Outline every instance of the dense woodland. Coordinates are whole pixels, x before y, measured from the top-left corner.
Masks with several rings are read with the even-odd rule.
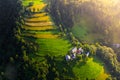
[[[83,35],[85,36],[90,33],[92,33],[99,34],[97,39],[95,38],[92,39],[96,39],[92,42],[99,42],[105,45],[109,45],[109,46],[114,43],[118,43],[120,42],[114,40],[119,38],[119,36],[115,34],[117,34],[120,32],[116,31],[120,29],[118,27],[119,25],[119,20],[118,20],[120,16],[119,17],[119,13],[120,13],[118,9],[119,9],[119,2],[116,0],[116,2],[112,0],[110,1],[104,0],[106,1],[97,0],[93,1],[89,0],[70,0],[72,1],[66,0],[60,0],[56,1],[54,0],[50,0],[49,5],[51,15],[57,19],[57,25],[62,25],[62,26],[67,28],[68,26],[68,29],[72,27],[76,27],[77,29],[76,24],[80,27],[83,27],[87,26],[87,28],[91,28],[93,30],[87,30],[87,33]],[[79,40],[83,40],[81,36],[79,39]],[[89,25],[84,25],[84,24],[88,24]],[[84,28],[80,28],[82,29]],[[117,33],[114,33],[115,32]],[[115,38],[116,37],[118,38]]]
[[[34,49],[33,46],[34,48],[33,44],[35,43],[26,42],[24,38],[21,37],[21,25],[23,24],[23,20],[22,16],[24,16],[23,13],[24,10],[21,4],[21,1],[19,0],[1,0],[0,3],[0,80],[16,80],[18,77],[18,80],[26,80],[26,78],[24,79],[22,79],[26,73],[24,71],[22,72],[24,66],[28,64],[28,63],[24,61],[24,57],[26,57],[26,59],[28,59],[26,55],[27,55],[27,53],[31,52],[31,48],[34,53]]]
[[[89,0],[49,0],[47,5],[46,12],[49,12],[57,26],[58,26],[60,31],[61,31],[63,36],[67,36],[67,40],[68,38],[74,46],[82,46],[85,51],[90,51],[91,55],[89,56],[92,57],[96,56],[102,60],[106,65],[108,70],[111,75],[107,80],[119,80],[120,78],[120,64],[118,59],[117,61],[117,58],[119,54],[115,54],[119,52],[119,49],[114,49],[110,48],[112,44],[117,42],[118,41],[114,41],[114,36],[115,35],[120,33],[119,32],[119,15],[119,7],[120,6],[116,5],[120,3],[115,3],[113,4],[112,0],[107,4],[102,4],[106,2],[98,0],[93,1]],[[22,32],[22,24],[24,24],[24,20],[23,19],[26,15],[27,14],[28,16],[30,12],[25,14],[25,7],[23,6],[22,5],[21,0],[1,0],[0,3],[0,80],[67,80],[65,79],[75,80],[79,79],[78,77],[74,76],[67,75],[68,73],[72,73],[71,71],[66,68],[71,64],[67,64],[65,60],[62,60],[63,63],[68,65],[65,67],[61,67],[61,70],[57,69],[57,63],[56,58],[57,57],[48,55],[44,56],[39,57],[43,57],[47,60],[40,62],[36,61],[34,57],[40,55],[36,55],[32,58],[28,56],[31,53],[36,53],[39,46],[34,42],[26,40],[25,38],[21,36]],[[89,30],[81,37],[76,36],[72,31],[73,27],[76,27],[76,23],[82,30],[84,26],[84,24],[88,24],[91,29]],[[84,36],[90,34],[88,33],[101,34],[97,36],[103,36],[98,38],[94,38],[94,41],[89,43],[89,41],[84,41]],[[82,19],[86,20],[82,23]],[[116,31],[116,33],[114,34],[114,31]],[[87,19],[90,18],[91,20]],[[84,17],[87,16],[87,18]]]
[[[53,17],[54,20],[59,27],[61,31],[65,32],[67,35],[71,36],[71,39],[73,43],[75,43],[76,46],[78,41],[79,41],[84,44],[85,43],[91,43],[91,41],[87,41],[84,39],[82,39],[83,37],[91,34],[91,33],[98,34],[97,37],[98,38],[91,38],[93,39],[92,43],[97,43],[95,42],[102,44],[100,45],[106,45],[104,46],[94,46],[98,49],[95,50],[96,55],[102,59],[108,66],[113,76],[118,75],[120,75],[119,72],[120,71],[119,67],[120,65],[118,61],[119,61],[119,48],[113,48],[112,46],[112,44],[117,43],[119,43],[119,35],[116,34],[119,34],[119,15],[120,11],[118,10],[119,8],[119,1],[112,1],[112,0],[108,2],[107,0],[103,1],[97,0],[93,1],[89,0],[71,0],[73,1],[65,0],[49,0],[49,3],[47,11],[49,11]],[[74,34],[74,31],[72,34],[72,27],[78,28],[76,26],[76,23],[78,27],[81,27],[81,29],[85,29],[83,27],[91,28],[91,30],[88,30],[87,33],[83,34],[83,36],[75,35]],[[114,49],[113,50],[110,48],[108,48],[111,47]],[[81,32],[79,31],[79,33],[83,33]],[[73,35],[76,36],[74,38]],[[109,47],[107,47],[105,46],[109,46]],[[119,80],[119,77],[117,76],[118,78]],[[116,55],[117,52],[117,57]],[[76,31],[75,33],[77,33]],[[115,49],[115,53],[114,51]],[[89,25],[86,25],[87,24]]]

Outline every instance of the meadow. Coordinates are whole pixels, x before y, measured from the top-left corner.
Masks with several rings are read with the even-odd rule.
[[[78,20],[76,20],[74,25],[71,29],[71,31],[75,37],[76,37],[80,40],[84,42],[93,43],[97,41],[99,39],[103,39],[103,35],[98,32],[95,30],[95,26],[92,25],[96,24],[94,20],[90,20],[92,19],[92,16],[90,16],[83,14],[85,15],[79,16],[78,15]]]

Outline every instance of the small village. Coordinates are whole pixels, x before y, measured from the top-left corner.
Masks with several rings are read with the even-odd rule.
[[[84,48],[83,50],[81,46],[80,48],[75,47],[71,49],[70,52],[71,53],[68,53],[65,57],[66,61],[68,61],[73,60],[77,58],[77,55],[80,55],[85,54],[86,57],[88,57],[90,53],[89,52],[85,53],[84,52]]]

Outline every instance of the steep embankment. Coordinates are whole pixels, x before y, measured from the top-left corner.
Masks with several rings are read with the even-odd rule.
[[[44,9],[46,5],[42,0],[41,1],[37,0],[32,1],[35,4],[29,8],[33,13],[29,16],[25,18],[25,25],[22,27],[26,30],[23,31],[23,36],[29,40],[32,40],[32,37],[34,37],[36,38],[35,42],[37,42],[39,46],[39,51],[35,54],[40,55],[37,57],[35,57],[35,60],[40,60],[44,58],[39,57],[39,56],[44,56],[48,54],[51,56],[55,56],[55,59],[54,64],[56,64],[55,68],[59,73],[60,76],[64,75],[65,76],[64,79],[69,76],[70,77],[74,78],[75,77],[79,78],[83,80],[87,79],[85,78],[92,79],[101,80],[105,80],[108,75],[105,72],[104,74],[104,70],[102,62],[92,58],[88,58],[88,61],[85,63],[81,61],[74,61],[74,60],[67,63],[64,59],[64,57],[66,54],[71,48],[72,47],[69,41],[70,40],[67,40],[61,36],[59,30],[58,31],[57,27],[52,20],[49,14],[44,11]],[[29,1],[30,3],[31,1],[25,0],[23,2],[24,5],[28,5]],[[63,69],[67,69],[67,71],[65,70]],[[29,35],[29,39],[28,37]],[[102,77],[103,76],[105,77]]]

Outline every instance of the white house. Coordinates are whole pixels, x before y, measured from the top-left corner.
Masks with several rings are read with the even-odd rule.
[[[77,53],[77,47],[75,47],[72,49],[72,53]]]
[[[69,61],[71,59],[70,55],[66,55],[66,61]]]

